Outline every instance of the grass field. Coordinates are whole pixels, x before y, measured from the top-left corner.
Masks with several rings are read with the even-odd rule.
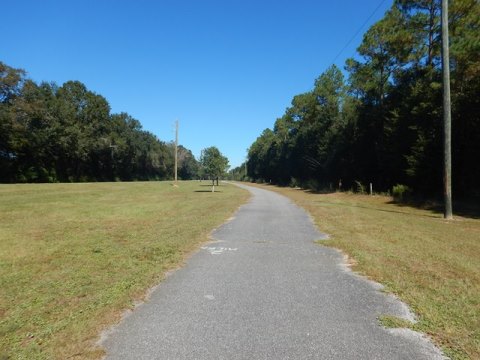
[[[390,198],[381,196],[355,195],[346,193],[314,194],[292,188],[263,187],[283,193],[311,213],[320,231],[330,234],[331,239],[320,243],[339,248],[350,256],[354,265],[353,269],[385,285],[387,290],[396,294],[409,305],[418,317],[418,322],[410,328],[429,334],[451,359],[480,359],[480,220],[472,217],[458,217],[452,222],[443,221],[442,214],[412,207],[392,204]],[[382,323],[394,326],[403,323],[387,317]]]
[[[247,192],[231,185],[222,185],[212,194],[206,183],[184,182],[177,188],[166,182],[137,182],[131,183],[0,185],[0,359],[93,359],[101,357],[102,351],[94,346],[102,329],[118,320],[124,310],[132,307],[135,301],[141,299],[147,289],[161,280],[165,272],[181,263],[187,253],[208,239],[208,233],[227,219],[249,196]]]

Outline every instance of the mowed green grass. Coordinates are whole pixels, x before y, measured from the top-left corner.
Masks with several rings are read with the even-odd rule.
[[[392,204],[390,197],[349,194],[345,193],[315,194],[293,189],[264,186],[269,189],[278,191],[289,197],[311,214],[320,230],[329,234],[331,239],[320,243],[338,248],[348,254],[355,270],[385,285],[387,290],[396,294],[411,307],[418,317],[418,323],[409,327],[430,335],[444,350],[447,355],[454,359],[480,359],[480,219],[456,216],[454,221],[444,221],[442,214],[412,207]],[[406,325],[387,317],[382,323],[392,325]]]
[[[95,345],[101,331],[119,319],[124,310],[132,307],[135,301],[141,299],[147,289],[161,280],[166,271],[180,265],[187,254],[207,239],[210,231],[225,221],[249,196],[247,192],[232,185],[220,185],[213,194],[207,182],[179,182],[179,188],[167,182],[12,185],[0,185],[0,359],[94,359],[102,356],[102,350]]]

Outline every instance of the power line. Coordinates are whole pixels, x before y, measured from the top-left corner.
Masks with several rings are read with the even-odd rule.
[[[387,0],[382,0],[379,4],[370,15],[358,29],[355,33],[343,48],[341,49],[332,62],[332,64],[334,64],[338,58],[344,51],[352,42],[355,39],[365,26],[376,13],[380,8],[386,1]]]

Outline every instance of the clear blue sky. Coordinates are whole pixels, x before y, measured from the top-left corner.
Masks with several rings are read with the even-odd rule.
[[[34,81],[53,81],[59,84],[69,80],[80,80],[91,90],[104,96],[110,103],[113,112],[126,112],[141,121],[143,127],[165,141],[174,140],[174,121],[180,119],[179,142],[199,156],[201,149],[215,145],[229,158],[232,168],[244,162],[248,148],[264,129],[273,126],[274,121],[284,113],[294,95],[310,90],[315,79],[333,63],[334,59],[380,4],[380,8],[335,62],[342,69],[346,58],[354,55],[364,33],[393,4],[391,0],[161,0],[17,0],[2,2],[0,60],[11,66],[25,69]]]

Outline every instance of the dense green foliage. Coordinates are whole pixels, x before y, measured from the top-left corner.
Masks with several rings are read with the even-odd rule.
[[[276,120],[273,130],[267,128],[249,148],[248,176],[255,180],[312,187],[351,188],[358,184],[373,183],[376,190],[390,190],[394,184],[406,184],[418,194],[430,196],[442,193],[442,112],[440,0],[396,0],[384,17],[366,32],[355,59],[348,59],[345,68],[348,78],[333,64],[315,82],[313,90],[294,97],[291,105],[282,117]],[[480,150],[480,3],[475,0],[452,0],[450,4],[452,103],[453,186],[455,193],[465,195],[480,194],[480,162],[478,158]]]
[[[60,86],[49,83],[38,84],[26,78],[23,70],[15,69],[0,62],[0,182],[51,182],[167,179],[173,177],[174,157],[174,145],[163,142],[150,132],[142,130],[140,122],[125,113],[111,114],[109,104],[105,98],[87,89],[85,85],[77,81],[69,81]],[[179,175],[183,180],[197,177],[198,165],[192,153],[187,148],[179,147]]]
[[[250,181],[250,180],[247,175],[247,162],[244,162],[239,166],[230,170],[228,174],[228,178],[229,180],[242,181]]]
[[[221,154],[221,153],[217,147],[213,146],[202,150],[200,160],[202,175],[202,177],[206,177],[211,179],[215,179],[221,177],[226,174],[229,167],[229,162],[227,158]]]

